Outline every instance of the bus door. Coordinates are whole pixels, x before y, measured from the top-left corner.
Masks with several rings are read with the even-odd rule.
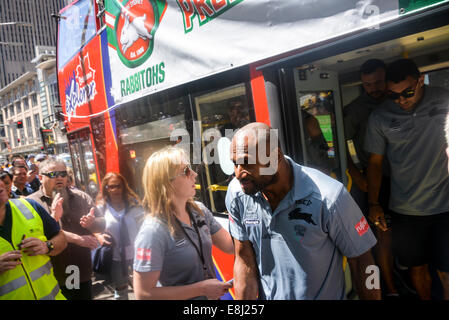
[[[315,168],[345,183],[346,179],[345,171],[346,169],[346,163],[344,143],[344,131],[340,90],[337,72],[316,69],[313,67],[308,66],[305,68],[299,68],[294,70],[294,77],[297,109],[299,122],[303,161],[304,165]]]
[[[68,142],[72,158],[73,169],[75,177],[75,183],[79,189],[89,194],[94,200],[99,190],[99,182],[97,176],[97,170],[93,152],[92,144],[90,138],[90,129],[88,128],[67,134]]]
[[[196,130],[200,133],[201,141],[201,157],[202,161],[196,161],[195,156],[193,161],[201,164],[196,166],[196,172],[200,175],[201,187],[199,186],[202,199],[208,204],[212,212],[226,212],[225,199],[228,184],[233,179],[234,168],[229,156],[230,142],[235,131],[254,120],[254,113],[250,98],[248,84],[242,83],[236,85],[208,93],[197,95],[194,99],[195,110],[198,121]],[[223,153],[217,152],[220,147],[226,151]]]

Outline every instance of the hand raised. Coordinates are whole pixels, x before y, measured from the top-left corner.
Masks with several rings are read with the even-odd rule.
[[[54,219],[58,222],[61,218],[63,214],[63,202],[64,200],[62,196],[58,193],[53,200],[51,207],[51,214]]]
[[[91,226],[94,222],[95,220],[95,216],[94,211],[96,210],[92,207],[87,215],[82,216],[80,220],[80,224],[83,228],[87,228]]]

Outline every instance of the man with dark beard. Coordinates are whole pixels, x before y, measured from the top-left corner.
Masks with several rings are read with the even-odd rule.
[[[68,244],[67,249],[57,256],[52,258],[56,277],[64,295],[69,300],[92,300],[91,285],[92,264],[91,261],[91,249],[97,248],[98,243],[93,233],[104,231],[105,223],[104,218],[96,218],[94,214],[94,204],[90,196],[78,189],[68,188],[67,168],[62,160],[50,158],[39,164],[40,177],[42,185],[38,191],[28,197],[36,201],[49,212],[60,225],[67,239]],[[79,271],[79,287],[68,278],[73,274],[72,267],[67,269],[68,266],[76,266]],[[75,284],[72,289],[72,284]]]
[[[230,231],[235,240],[235,260],[234,269],[236,299],[250,299],[261,298],[281,300],[290,299],[345,299],[345,281],[343,269],[343,255],[347,256],[356,289],[361,299],[380,299],[378,275],[370,250],[375,245],[376,240],[360,210],[342,184],[315,169],[300,166],[284,154],[279,147],[276,132],[263,123],[252,123],[240,129],[234,136],[231,145],[231,157],[235,167],[235,177],[227,189],[226,204],[230,219]]]

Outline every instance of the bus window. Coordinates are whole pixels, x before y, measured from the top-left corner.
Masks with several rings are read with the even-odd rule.
[[[233,176],[223,172],[217,150],[217,143],[219,142],[214,140],[225,136],[231,139],[235,130],[255,120],[253,108],[249,99],[248,89],[245,84],[240,84],[228,88],[196,96],[194,100],[197,117],[201,122],[201,135],[202,165],[198,167],[197,173],[200,175],[202,184],[202,195],[205,201],[210,205],[210,209],[214,212],[225,212],[225,198],[228,184],[232,180]],[[207,186],[207,190],[204,190],[204,186]]]
[[[169,145],[173,145],[180,142],[177,137],[171,138],[172,133],[178,129],[191,133],[191,112],[187,96],[183,95],[161,93],[163,94],[153,95],[126,104],[117,109],[116,115],[117,131],[119,143],[119,160],[120,172],[126,177],[131,188],[141,197],[143,196],[142,177],[145,164],[148,158],[155,152]]]
[[[342,136],[337,136],[337,122],[343,128],[341,121],[336,115],[341,116],[341,103],[338,73],[314,69],[295,69],[295,80],[297,107],[299,120],[303,160],[304,165],[315,168],[337,179],[342,179],[342,161],[338,146]]]
[[[333,100],[333,95],[332,91],[319,91],[315,92],[299,92],[300,107],[300,111],[305,142],[305,164],[318,169],[330,175],[336,169],[335,152],[336,139],[335,130],[335,118]]]
[[[105,176],[106,172],[106,143],[105,128],[105,124],[104,115],[102,115],[91,119],[91,125],[93,133],[94,143],[95,148],[96,152],[98,167],[100,176],[100,180]]]
[[[80,0],[67,7],[61,14],[61,19],[59,20],[58,57],[58,70],[60,70],[88,41],[96,35],[96,25],[95,8],[92,0]]]
[[[75,132],[68,135],[68,141],[71,153],[76,185],[83,191],[89,194],[94,200],[99,190],[98,185],[97,170],[93,153],[92,145],[90,139],[89,129],[85,129],[80,131]]]

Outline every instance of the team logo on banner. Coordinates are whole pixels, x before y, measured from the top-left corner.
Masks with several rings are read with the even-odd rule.
[[[66,84],[65,93],[65,104],[67,115],[76,115],[76,110],[80,107],[94,100],[98,92],[97,91],[95,77],[95,70],[90,63],[89,52],[83,58],[79,55],[79,62]]]
[[[110,1],[111,5],[107,9],[105,19],[107,26],[112,30],[108,32],[109,44],[115,49],[121,61],[127,66],[133,68],[143,64],[152,54],[155,39],[155,35],[161,19],[161,13],[166,9],[166,2],[158,0],[127,0],[123,1]]]

